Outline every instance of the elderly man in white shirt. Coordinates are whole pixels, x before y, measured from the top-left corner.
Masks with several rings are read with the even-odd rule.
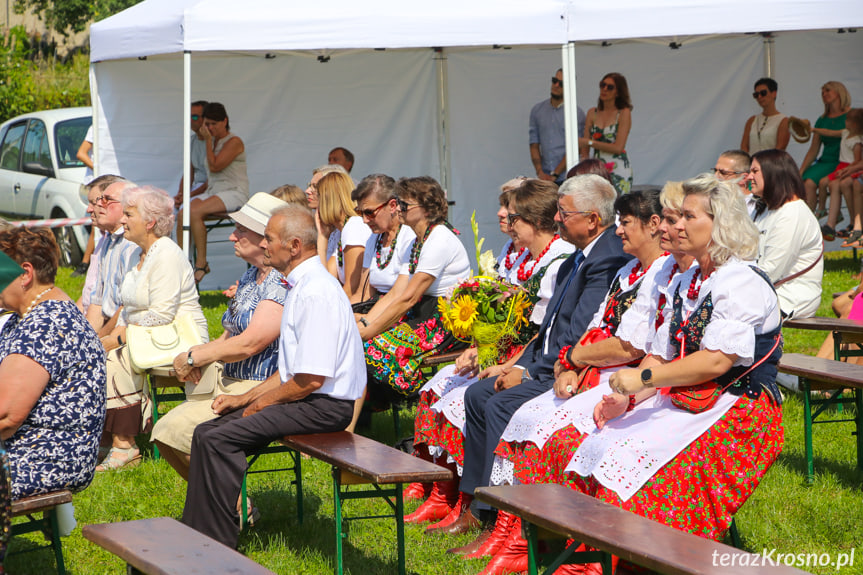
[[[198,426],[193,436],[188,488],[183,517],[184,523],[232,548],[236,547],[239,531],[239,519],[236,507],[248,455],[285,435],[341,431],[351,422],[354,401],[365,392],[366,378],[363,347],[350,304],[340,284],[327,272],[317,255],[317,235],[313,212],[303,207],[290,205],[276,211],[269,221],[261,245],[265,250],[265,263],[284,273],[288,287],[281,324],[278,372],[250,391],[240,396],[223,395],[213,401],[213,410],[223,416]]]

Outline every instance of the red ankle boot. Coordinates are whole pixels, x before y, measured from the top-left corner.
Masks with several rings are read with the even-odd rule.
[[[446,517],[455,505],[458,499],[457,481],[447,481],[445,482],[435,482],[429,498],[412,513],[404,517],[404,523],[423,523],[427,522],[438,521]]]
[[[528,557],[527,542],[521,535],[521,522],[520,518],[516,518],[510,531],[508,538],[498,552],[494,555],[489,563],[479,575],[502,575],[510,573],[525,573],[528,569]]]
[[[554,573],[554,575],[603,575],[603,572],[601,563],[587,563],[583,564],[572,564],[560,566]],[[618,556],[612,556],[612,573],[617,573]],[[593,550],[593,548],[586,546],[583,543],[576,548],[575,552],[580,552]],[[574,540],[567,540],[567,546],[571,545]]]
[[[518,517],[506,512],[498,511],[494,529],[490,535],[477,550],[463,556],[467,559],[494,555],[498,552],[506,541],[514,525],[517,521]]]
[[[415,482],[404,488],[403,495],[403,501],[416,500],[424,500],[431,494],[432,484]]]
[[[461,534],[480,526],[480,522],[474,517],[470,510],[470,506],[474,496],[460,492],[459,500],[452,510],[449,515],[442,520],[426,528],[425,534],[441,533],[452,534]]]

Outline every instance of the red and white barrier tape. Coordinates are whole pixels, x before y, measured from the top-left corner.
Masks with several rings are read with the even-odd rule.
[[[83,225],[89,225],[92,223],[91,218],[88,216],[83,218],[63,218],[43,220],[13,221],[9,221],[8,223],[15,227],[42,227],[53,228]]]

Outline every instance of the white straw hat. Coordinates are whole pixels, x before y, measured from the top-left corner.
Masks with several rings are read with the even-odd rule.
[[[268,221],[275,210],[288,205],[286,202],[267,193],[263,192],[255,193],[237,212],[228,213],[229,217],[237,223],[262,236],[264,235],[265,229]]]

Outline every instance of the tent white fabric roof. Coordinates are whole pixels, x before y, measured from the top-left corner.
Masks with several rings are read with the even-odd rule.
[[[858,0],[607,0],[437,0],[433,2],[406,2],[402,0],[376,0],[370,3],[353,0],[329,0],[324,8],[316,3],[275,0],[147,0],[91,27],[91,61],[101,61],[192,51],[293,50],[320,50],[429,47],[434,46],[557,45],[570,41],[821,29],[863,26],[863,4]]]
[[[304,184],[332,146],[345,145],[357,155],[354,178],[381,171],[397,177],[427,174],[438,177],[456,202],[450,221],[466,231],[474,209],[488,246],[501,242],[496,222],[497,186],[516,174],[533,175],[528,155],[527,128],[529,107],[548,96],[548,79],[563,61],[561,46],[570,42],[564,68],[577,62],[578,92],[574,74],[565,74],[567,102],[577,102],[585,110],[595,102],[595,85],[605,72],[618,71],[628,78],[636,107],[627,148],[638,185],[685,178],[709,168],[720,151],[738,146],[744,121],[758,110],[751,97],[752,81],[768,72],[780,81],[780,111],[814,120],[822,109],[817,87],[829,80],[844,81],[853,95],[863,94],[863,34],[837,34],[835,29],[863,27],[863,4],[858,0],[564,0],[443,0],[428,2],[331,0],[324,8],[279,0],[148,0],[91,27],[91,73],[96,131],[97,169],[175,191],[183,168],[189,98],[224,102],[234,131],[246,142],[251,192],[266,191],[285,183]],[[239,260],[227,255],[213,267],[225,272],[205,277],[204,289],[230,285],[236,279]],[[774,40],[747,32],[821,29],[822,31],[778,35]],[[792,143],[788,150],[800,161],[804,146]],[[333,56],[326,64],[318,61],[320,55]],[[671,40],[685,48],[669,50]]]

